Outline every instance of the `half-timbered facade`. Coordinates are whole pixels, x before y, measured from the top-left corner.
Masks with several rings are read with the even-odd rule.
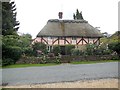
[[[55,45],[59,45],[64,46],[69,44],[74,45],[77,47],[75,48],[80,48],[80,46],[82,46],[86,44],[89,44],[90,43],[99,45],[100,43],[100,39],[102,36],[102,35],[98,29],[93,27],[93,26],[90,25],[87,21],[83,20],[64,20],[54,19],[50,19],[44,27],[38,34],[35,40],[33,41],[36,42],[42,42],[46,44],[47,44],[49,50]]]

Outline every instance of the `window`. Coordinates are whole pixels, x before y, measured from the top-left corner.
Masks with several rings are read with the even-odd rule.
[[[72,40],[76,40],[76,37],[72,37]]]
[[[59,39],[64,39],[64,37],[59,37]]]
[[[52,38],[53,37],[48,37],[48,40],[51,40]]]

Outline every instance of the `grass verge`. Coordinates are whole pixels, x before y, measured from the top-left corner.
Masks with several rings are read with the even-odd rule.
[[[20,68],[29,67],[33,67],[46,66],[51,66],[58,65],[60,64],[53,63],[49,63],[47,64],[18,64],[10,65],[2,67],[3,68]],[[120,60],[103,60],[99,61],[84,61],[74,62],[69,63],[71,64],[90,64],[99,63],[112,62],[120,62]]]
[[[120,62],[120,60],[102,60],[98,61],[83,61],[79,62],[81,61],[77,62],[71,62],[71,64],[90,64],[99,63],[112,62]]]
[[[20,68],[29,67],[33,67],[44,66],[48,66],[59,65],[54,63],[49,63],[47,64],[17,64],[5,66],[1,67],[4,68]]]

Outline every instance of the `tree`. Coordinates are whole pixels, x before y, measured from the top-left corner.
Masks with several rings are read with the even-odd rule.
[[[20,43],[21,47],[30,47],[32,39],[32,36],[29,34],[24,34],[21,36],[20,37],[19,43],[20,41],[21,43],[21,45]]]
[[[17,32],[19,28],[19,21],[16,20],[16,14],[17,14],[16,10],[16,6],[14,2],[2,2],[2,31],[1,29],[2,33],[2,46],[1,44],[2,48],[2,65],[5,66],[3,65],[15,64],[18,59],[19,61],[19,59],[21,56],[23,51],[22,49],[21,42],[18,41],[21,41],[21,37],[17,34]]]
[[[82,12],[82,10],[79,14],[79,18],[82,19],[83,19]]]
[[[24,34],[21,36],[27,38],[32,39],[32,38],[31,34],[30,34],[26,33],[28,34]]]
[[[74,13],[73,15],[74,21],[76,18],[75,14]]]
[[[2,65],[4,65],[15,64],[17,60],[19,60],[21,56],[23,53],[28,56],[32,56],[33,55],[33,51],[32,47],[30,47],[31,43],[31,39],[30,34],[28,38],[28,34],[26,35],[24,34],[24,36],[14,35],[9,35],[3,36],[2,41],[2,53],[3,57],[2,55],[3,60]]]
[[[82,12],[79,13],[79,10],[77,8],[76,13],[77,14],[73,14],[74,21],[75,19],[79,20],[82,19],[83,20]]]
[[[67,55],[71,55],[71,50],[75,48],[75,45],[65,45],[65,54]]]
[[[7,36],[3,36],[2,41],[2,65],[5,66],[3,65],[15,64],[18,59],[19,61],[20,56],[21,58],[22,52],[22,48],[18,45],[20,45],[19,38],[20,40],[20,36],[14,35],[5,35]]]
[[[109,49],[113,50],[113,51],[117,52],[117,53],[119,56],[120,58],[120,42],[114,42],[112,43],[111,43],[108,45]]]
[[[47,48],[46,44],[39,42],[35,42],[32,46],[33,50],[35,54],[36,57],[39,51],[40,52],[44,54],[48,53],[47,52],[47,50],[46,46]]]
[[[78,8],[76,11],[76,19],[79,19],[80,17],[79,13],[80,15]]]
[[[2,35],[5,35],[3,36],[8,35],[16,35],[17,33],[16,32],[18,31],[19,27],[18,25],[20,24],[19,21],[16,20],[16,16],[17,14],[16,10],[16,6],[14,2],[2,2]]]
[[[59,45],[54,45],[53,48],[53,53],[56,55],[54,56],[58,56],[61,52],[61,49]]]

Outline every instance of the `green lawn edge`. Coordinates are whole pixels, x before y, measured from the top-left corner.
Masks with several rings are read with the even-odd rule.
[[[98,61],[87,61],[75,62],[71,62],[71,64],[92,64],[99,63],[112,62],[120,62],[120,60],[102,60]]]
[[[58,64],[53,63],[49,63],[47,64],[17,64],[5,66],[1,67],[4,69],[5,68],[19,68],[32,67],[36,67],[49,66],[60,65]]]
[[[36,67],[49,66],[60,65],[60,62],[59,64],[55,63],[49,63],[45,64],[18,64],[10,65],[2,67],[0,67],[4,69],[5,68],[19,68],[32,67]],[[85,61],[73,62],[68,63],[70,64],[92,64],[99,63],[112,62],[120,62],[120,60],[102,60],[98,61]]]

